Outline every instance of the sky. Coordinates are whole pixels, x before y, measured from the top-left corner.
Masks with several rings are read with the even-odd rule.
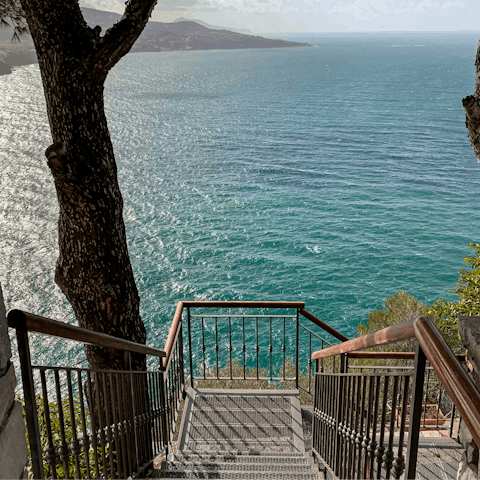
[[[153,21],[171,22],[180,17],[201,20],[209,24],[233,28],[245,28],[257,33],[324,32],[368,32],[391,31],[480,31],[480,0],[159,0],[152,16]],[[80,0],[81,6],[122,13],[125,6],[125,0]]]

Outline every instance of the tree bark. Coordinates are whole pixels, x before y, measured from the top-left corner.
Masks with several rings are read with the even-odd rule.
[[[140,301],[128,253],[123,215],[123,202],[118,183],[114,154],[104,110],[104,83],[109,70],[128,52],[147,22],[156,1],[131,0],[127,4],[125,13],[121,20],[100,37],[100,26],[93,29],[87,26],[76,0],[21,0],[36,49],[44,88],[53,144],[46,151],[47,162],[53,176],[60,208],[59,217],[59,256],[56,268],[55,280],[71,304],[80,326],[93,330],[141,343],[146,343],[146,332],[139,313]],[[85,352],[91,368],[125,368],[122,352],[95,347],[88,347]],[[133,367],[138,369],[145,366],[145,360],[140,357],[133,357]]]
[[[473,149],[478,161],[480,162],[480,41],[477,51],[476,60],[475,64],[476,68],[476,82],[474,94],[466,97],[462,101],[462,103],[466,112],[466,126],[468,130],[468,133]]]

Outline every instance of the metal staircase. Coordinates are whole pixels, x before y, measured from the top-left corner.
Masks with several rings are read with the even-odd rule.
[[[308,480],[323,478],[312,458],[306,453],[303,434],[302,419],[298,390],[283,391],[261,390],[234,390],[198,389],[188,388],[183,416],[176,449],[162,465],[163,477],[168,478],[265,479],[285,479]]]

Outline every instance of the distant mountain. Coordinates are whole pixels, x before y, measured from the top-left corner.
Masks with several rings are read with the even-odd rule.
[[[194,21],[182,21],[171,23],[151,22],[150,20],[130,52],[176,51],[181,50],[239,49],[248,48],[268,48],[287,47],[310,46],[306,43],[301,43],[276,39],[268,39],[263,37],[244,34],[224,29],[220,30],[208,28]],[[103,33],[121,18],[121,15],[110,12],[101,11],[89,8],[82,8],[84,17],[90,27],[101,26]]]
[[[220,30],[226,30],[235,32],[249,35],[253,35],[252,31],[248,29],[238,29],[220,26],[211,25],[207,23],[197,19],[194,20],[183,17],[181,17],[175,20],[174,19],[174,23],[177,23],[185,21],[193,21],[201,25],[207,27],[205,28]]]

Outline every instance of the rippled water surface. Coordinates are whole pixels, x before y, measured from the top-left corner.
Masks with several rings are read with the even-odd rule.
[[[479,201],[480,171],[467,137],[461,99],[474,91],[476,36],[451,37],[310,39],[315,48],[227,51],[145,53],[128,55],[110,74],[106,88],[107,113],[117,158],[130,253],[142,301],[141,308],[150,343],[162,347],[178,299],[247,300],[302,300],[312,312],[348,335],[355,335],[357,323],[366,321],[368,311],[381,306],[382,299],[402,289],[430,304],[455,286],[469,243],[480,241]],[[0,77],[0,164],[1,172],[0,205],[0,278],[8,306],[73,321],[71,309],[53,280],[57,248],[57,211],[55,190],[43,153],[51,142],[38,65],[17,68],[12,75]]]

